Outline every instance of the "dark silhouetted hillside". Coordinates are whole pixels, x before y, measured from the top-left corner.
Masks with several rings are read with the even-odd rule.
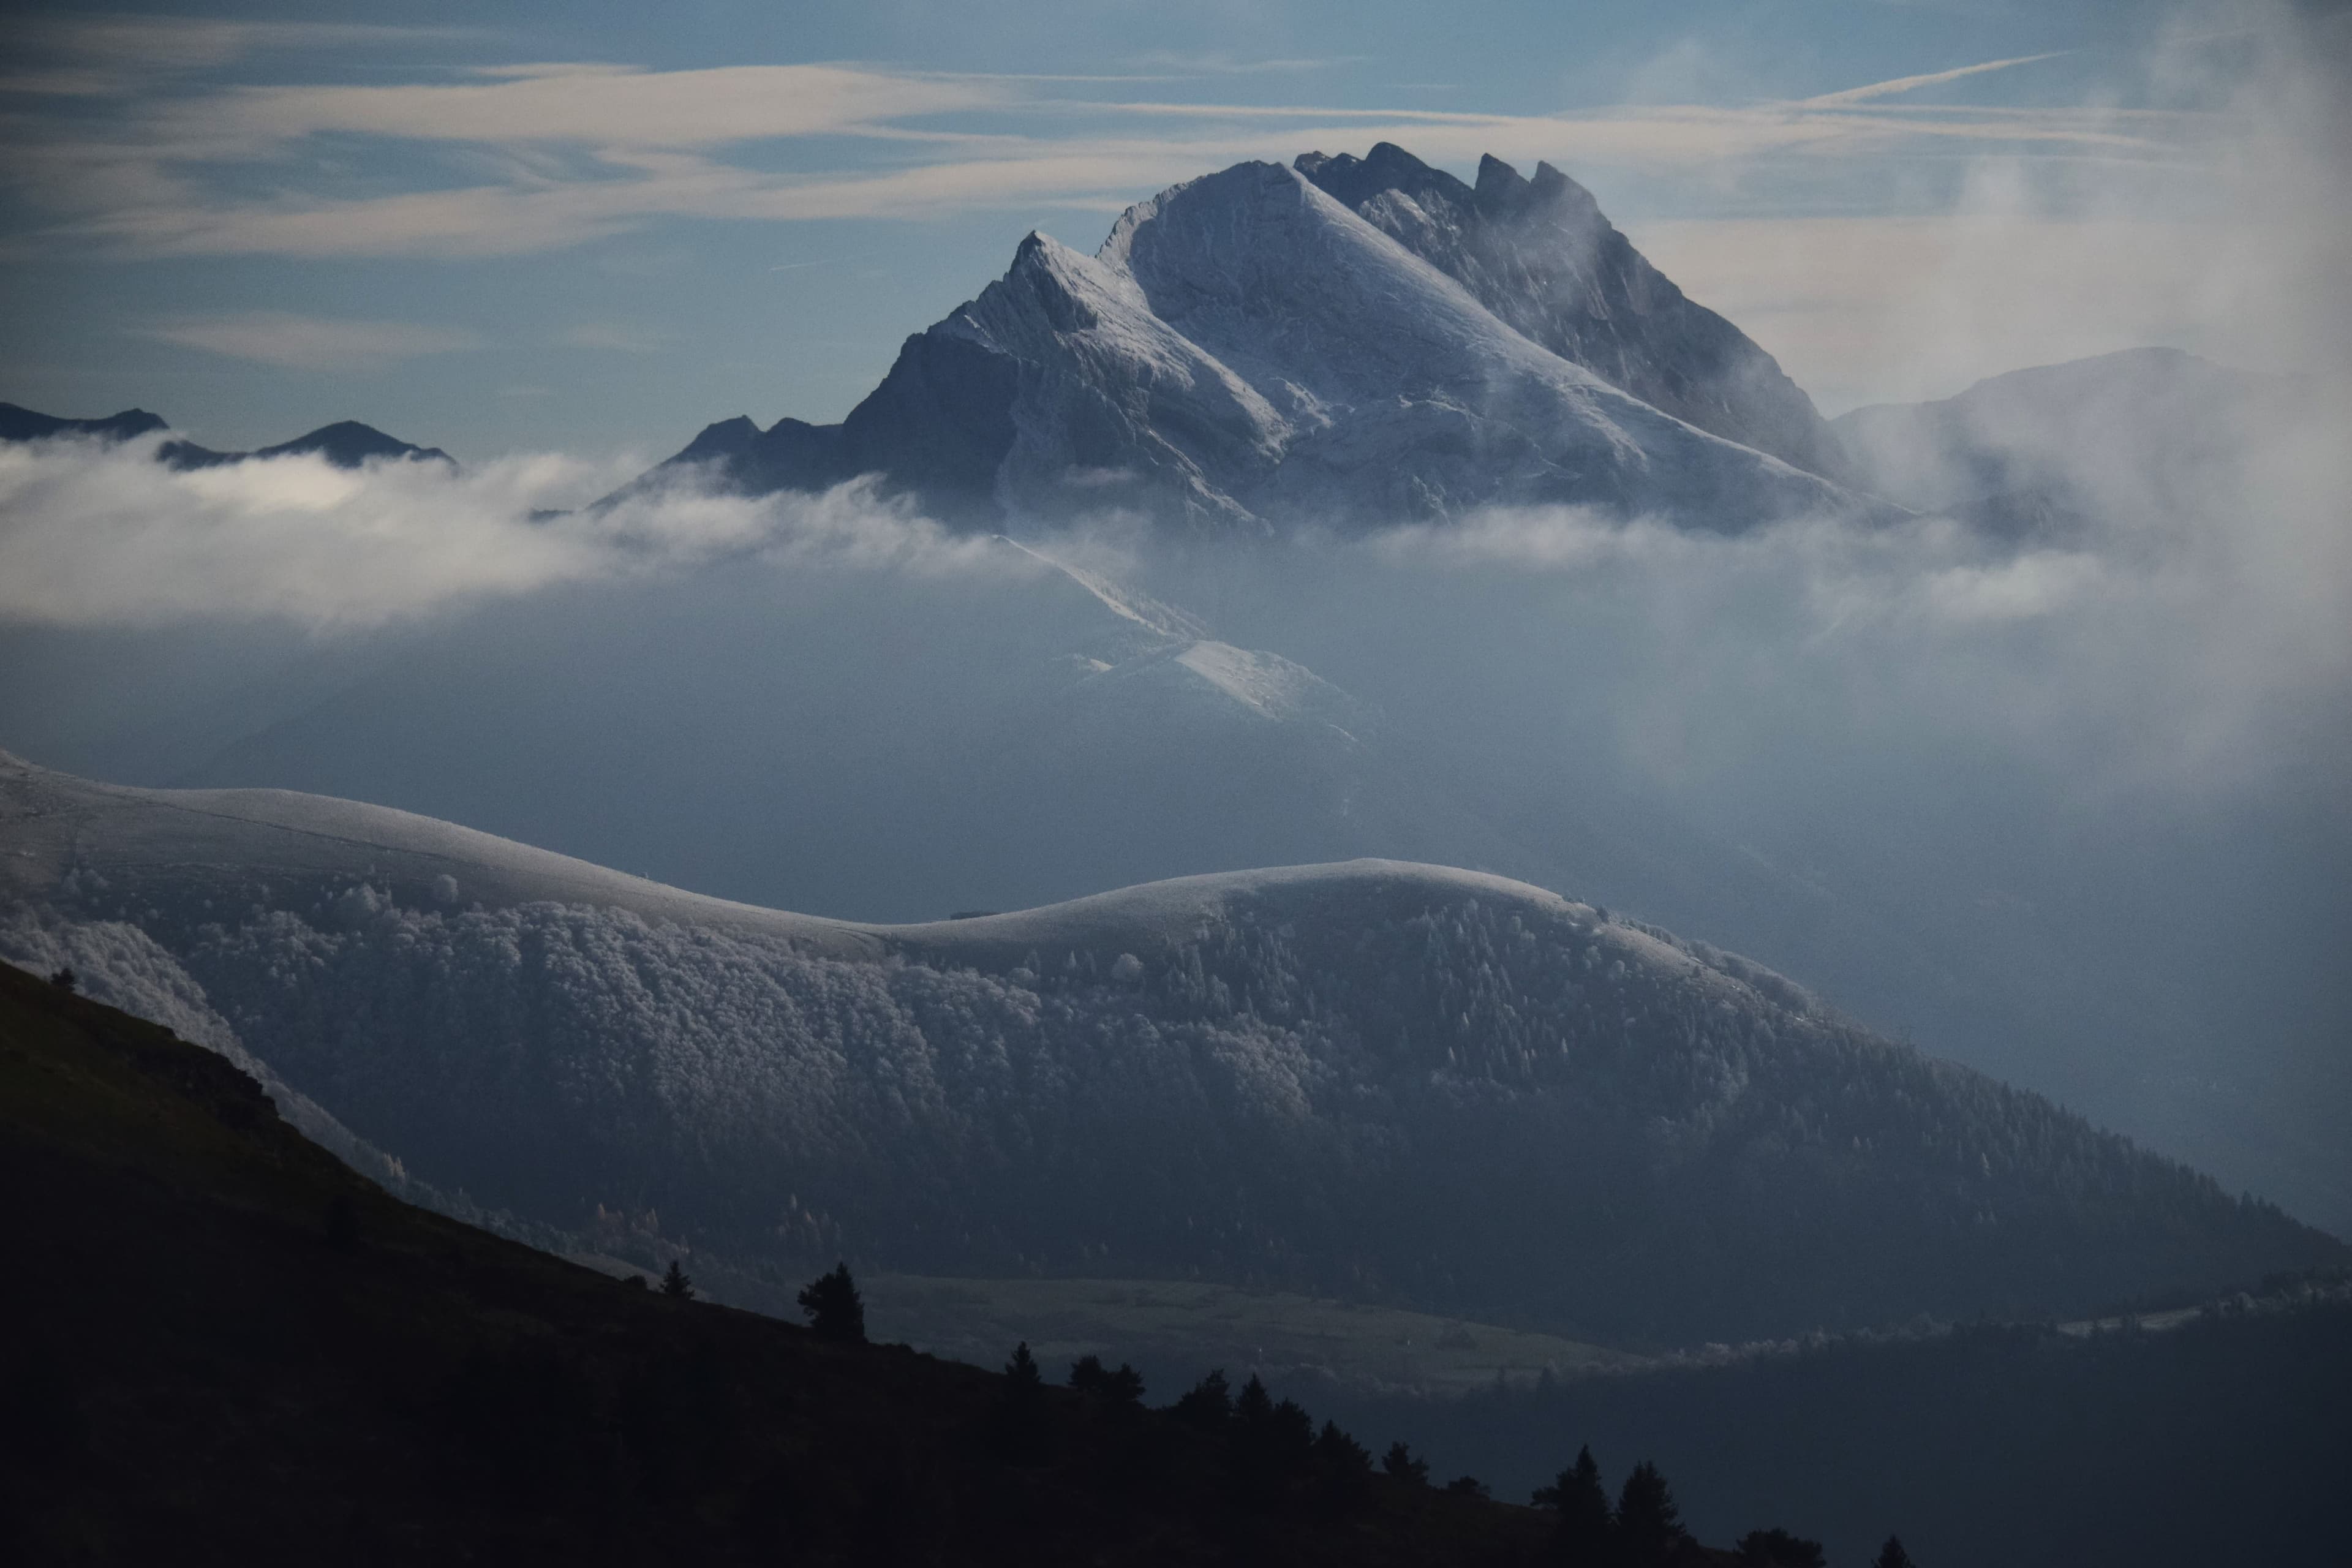
[[[1444,1468],[1470,1468],[1510,1498],[1550,1479],[1549,1456],[1587,1441],[1613,1466],[1651,1455],[1675,1481],[1692,1528],[1724,1537],[1771,1518],[1828,1542],[1832,1563],[1861,1564],[1895,1528],[1918,1562],[2053,1568],[2092,1563],[2164,1568],[2347,1561],[2352,1528],[2352,1306],[2338,1282],[2283,1281],[2268,1299],[2224,1298],[2179,1326],[2149,1331],[2122,1318],[2094,1335],[2029,1324],[1979,1325],[1894,1341],[1844,1340],[1709,1366],[1580,1378],[1443,1401],[1342,1401],[1339,1417],[1362,1429],[1401,1432]]]
[[[1538,1562],[1550,1526],[1542,1513],[1376,1478],[1364,1449],[1331,1431],[1307,1441],[1304,1413],[1252,1384],[1230,1410],[1144,1410],[1120,1373],[1087,1378],[1091,1392],[1041,1386],[891,1347],[852,1342],[611,1279],[395,1202],[293,1132],[252,1081],[219,1057],[22,971],[0,965],[0,1188],[9,1194],[17,1261],[0,1333],[1,1556],[16,1563],[1518,1563]]]

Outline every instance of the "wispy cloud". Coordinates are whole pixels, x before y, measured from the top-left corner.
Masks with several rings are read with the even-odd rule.
[[[618,452],[597,463],[543,454],[509,457],[459,470],[444,464],[394,461],[347,471],[309,454],[180,473],[152,459],[160,436],[111,447],[72,441],[0,444],[0,625],[156,626],[199,619],[278,620],[321,629],[362,628],[569,583],[640,577],[718,562],[921,572],[1031,573],[1034,561],[984,536],[958,535],[856,483],[821,496],[740,497],[709,494],[684,481],[604,509],[580,509],[642,468],[643,456]]]
[[[16,248],[77,247],[138,255],[475,256],[543,252],[673,218],[778,220],[850,217],[923,217],[1008,205],[1112,207],[1225,162],[1396,139],[1439,161],[1467,162],[1482,153],[1657,172],[1721,171],[1770,159],[1867,157],[1937,145],[2004,146],[2140,160],[2173,155],[2184,117],[2090,110],[1884,106],[1895,95],[2050,57],[2025,57],[1875,83],[1801,101],[1633,106],[1546,115],[1466,113],[1400,107],[1221,103],[1106,93],[1058,79],[899,71],[858,64],[748,66],[659,71],[604,63],[537,63],[468,68],[464,79],[375,85],[238,86],[163,94],[104,121],[22,110],[14,178],[51,217]],[[409,156],[409,187],[351,196],[344,183],[313,171],[354,142]],[[759,149],[787,142],[832,144],[782,173]],[[1225,62],[1303,71],[1336,60]],[[215,53],[247,46],[205,35]]]
[[[1363,61],[1368,57],[1354,55],[1288,58],[1252,58],[1216,52],[1190,54],[1158,50],[1129,57],[1129,63],[1141,71],[1201,76],[1292,75],[1308,73]]]
[[[702,148],[782,138],[853,134],[928,115],[1006,106],[1016,89],[992,78],[913,75],[826,65],[746,66],[653,72],[590,64],[583,67],[541,66],[495,80],[400,85],[243,88],[161,106],[149,121],[151,131],[179,141],[182,157],[267,154],[309,137],[362,135],[435,142],[476,142],[501,146],[551,142],[648,150]]]
[[[607,322],[579,323],[556,334],[556,342],[565,346],[633,353],[647,353],[658,352],[663,342],[662,334],[649,328],[624,323]]]
[[[311,370],[352,370],[430,354],[457,352],[481,347],[481,337],[467,330],[410,322],[320,318],[278,312],[249,312],[230,315],[187,319],[132,329],[139,335],[190,348],[287,369]]]
[[[12,59],[18,68],[0,79],[0,91],[28,91],[76,96],[121,95],[137,90],[156,79],[219,69],[256,56],[478,39],[485,36],[482,28],[278,21],[259,21],[102,14],[78,17],[24,17],[9,22]]]
[[[1845,107],[1989,73],[2062,58],[2072,51],[2053,52],[1996,60],[1930,73],[1905,77],[1802,100],[1802,107],[1814,110]]]

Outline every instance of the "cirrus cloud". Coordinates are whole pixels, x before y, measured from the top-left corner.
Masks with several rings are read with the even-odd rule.
[[[352,370],[425,355],[466,351],[484,346],[480,335],[465,329],[401,321],[319,318],[286,312],[257,311],[182,320],[132,330],[139,335],[181,346],[286,369],[327,371]]]

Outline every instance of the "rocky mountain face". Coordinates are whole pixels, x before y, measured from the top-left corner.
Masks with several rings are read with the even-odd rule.
[[[1364,157],[1305,153],[1294,165],[1318,187],[1461,285],[1492,313],[1530,340],[1678,419],[1820,475],[1846,480],[1850,470],[1837,437],[1804,394],[1769,354],[1727,320],[1688,299],[1610,223],[1589,191],[1545,162],[1530,180],[1491,154],[1482,158],[1474,187],[1384,142]]]
[[[117,790],[10,763],[0,778],[0,956],[38,969],[70,963],[97,996],[240,1050],[428,1183],[580,1230],[604,1211],[656,1212],[666,1232],[794,1268],[840,1256],[908,1272],[1207,1278],[1400,1303],[1623,1343],[1740,1338],[1935,1316],[2073,1314],[2109,1302],[2341,1260],[2342,1246],[2027,1094],[1859,1030],[1770,971],[1518,882],[1379,860],[1179,879],[1024,912],[887,928],[710,900],[409,815],[279,792]]]
[[[1304,158],[1297,169],[1250,163],[1175,187],[1127,211],[1092,258],[1033,233],[1003,279],[907,345],[883,383],[837,426],[786,420],[763,432],[743,418],[711,426],[665,468],[698,470],[745,490],[815,489],[873,472],[938,515],[986,527],[1122,510],[1198,533],[1249,535],[1302,523],[1349,531],[1499,505],[1587,505],[1727,531],[1795,512],[1852,512],[1868,504],[1836,482],[1836,446],[1801,392],[1736,328],[1685,300],[1602,219],[1586,194],[1548,167],[1528,183],[1493,160],[1476,192],[1384,145],[1370,161]]]

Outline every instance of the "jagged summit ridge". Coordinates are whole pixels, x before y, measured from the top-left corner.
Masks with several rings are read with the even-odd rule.
[[[1532,183],[1490,159],[1478,192],[1384,143],[1370,158],[1245,163],[1175,186],[1126,211],[1091,258],[1037,233],[1024,241],[1004,278],[904,346],[888,376],[839,426],[722,421],[676,458],[749,491],[819,489],[871,472],[942,517],[991,527],[1118,510],[1195,531],[1263,532],[1301,523],[1353,531],[1510,504],[1584,504],[1724,530],[1802,511],[1850,511],[1864,504],[1832,479],[1835,440],[1768,355],[1718,317],[1690,304],[1601,219],[1589,195],[1546,164]]]
[[[1703,429],[1773,455],[1811,472],[1843,480],[1850,468],[1836,435],[1771,357],[1725,318],[1690,300],[1607,220],[1591,193],[1548,163],[1539,163],[1531,180],[1492,154],[1482,158],[1474,187],[1384,142],[1364,157],[1305,153],[1295,167],[1395,241],[1461,283],[1485,307],[1527,337],[1651,405]]]

